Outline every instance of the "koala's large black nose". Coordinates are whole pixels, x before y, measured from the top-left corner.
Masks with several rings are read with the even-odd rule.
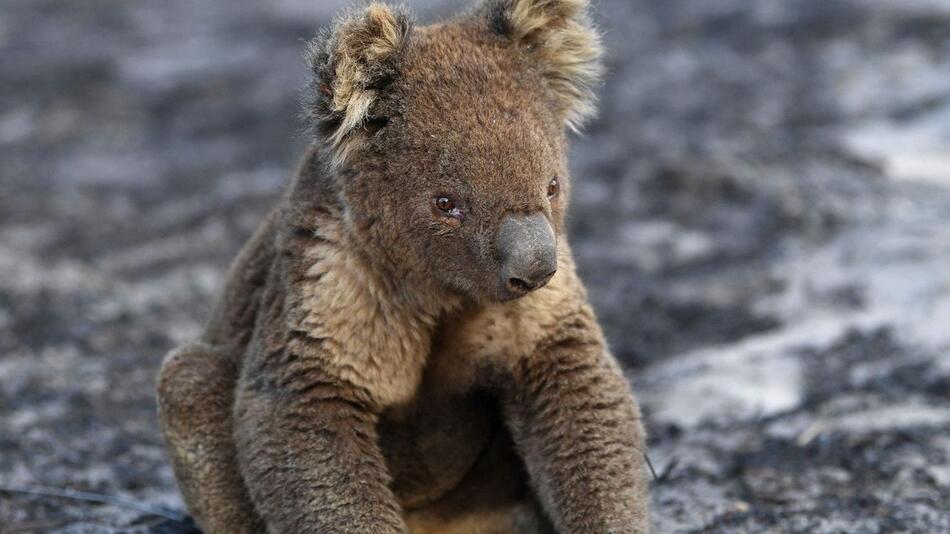
[[[510,296],[515,297],[523,295],[546,284],[555,274],[557,267],[557,254],[556,239],[553,229],[545,216],[540,213],[528,215],[509,215],[503,222],[499,231],[497,243],[501,266],[502,287]]]

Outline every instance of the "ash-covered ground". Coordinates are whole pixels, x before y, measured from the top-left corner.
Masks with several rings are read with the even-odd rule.
[[[653,489],[656,532],[950,532],[950,0],[597,0],[596,13],[611,54],[600,116],[575,143],[571,240],[616,354],[628,368],[651,432],[650,457],[660,476]],[[0,5],[0,486],[72,488],[121,498],[173,515],[183,510],[156,427],[153,391],[156,371],[165,350],[198,334],[232,257],[283,187],[306,141],[296,112],[305,77],[302,46],[344,2],[294,0],[189,2],[7,0]],[[119,506],[0,491],[0,532],[187,532],[186,525]],[[464,2],[409,1],[425,21],[453,11]]]

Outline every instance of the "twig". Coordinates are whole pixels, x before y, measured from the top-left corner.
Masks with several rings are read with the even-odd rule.
[[[0,483],[0,493],[14,493],[66,499],[104,504],[134,510],[149,515],[161,517],[178,522],[184,522],[186,518],[181,514],[134,502],[129,500],[107,495],[83,491],[40,486],[30,486]]]
[[[648,455],[644,453],[643,455],[645,459],[653,478],[654,482],[659,482],[656,472]]]
[[[672,457],[663,470],[659,476],[659,481],[662,482],[668,479],[671,475],[673,471],[677,466],[680,460],[676,457]]]
[[[44,532],[64,526],[71,519],[61,516],[60,517],[23,523],[15,523],[4,527],[3,534],[9,534],[27,532]]]
[[[662,483],[667,479],[679,461],[674,457],[667,464],[662,473],[658,476],[648,455],[644,453],[644,458],[655,483]]]

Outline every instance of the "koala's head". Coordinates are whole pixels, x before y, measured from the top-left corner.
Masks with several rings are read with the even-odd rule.
[[[577,128],[594,110],[593,90],[600,76],[601,43],[586,14],[587,0],[488,0],[467,15],[436,25],[415,27],[404,10],[375,3],[343,18],[312,44],[310,58],[314,79],[306,112],[338,178],[349,222],[391,264],[431,276],[441,287],[473,299],[493,301],[516,298],[546,284],[557,270],[557,242],[562,234],[569,184],[567,166],[565,128]]]

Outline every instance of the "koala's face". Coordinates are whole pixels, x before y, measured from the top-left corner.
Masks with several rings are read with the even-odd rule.
[[[402,244],[428,263],[429,272],[448,286],[472,296],[502,299],[517,297],[545,284],[556,272],[556,242],[561,230],[569,180],[565,163],[564,126],[545,91],[542,78],[513,47],[476,27],[454,24],[418,30],[407,54],[404,74],[394,81],[389,94],[381,97],[379,110],[387,112],[388,124],[377,133],[393,201],[401,207],[394,224],[409,229]]]
[[[394,261],[424,270],[443,287],[477,300],[499,301],[516,298],[546,284],[557,270],[557,242],[561,237],[569,187],[564,128],[581,117],[590,103],[582,99],[588,80],[575,80],[573,84],[552,78],[595,73],[548,62],[597,59],[596,39],[590,30],[573,19],[552,19],[557,13],[541,12],[545,19],[518,20],[513,9],[558,5],[550,0],[490,2],[474,15],[433,26],[413,29],[382,6],[369,7],[360,38],[365,45],[374,25],[377,37],[370,46],[380,47],[399,41],[386,62],[364,68],[361,77],[371,97],[349,96],[346,103],[363,107],[361,117],[339,141],[337,149],[345,197],[353,217],[374,228],[370,233]],[[594,48],[587,55],[572,49],[567,59],[544,47],[543,27],[521,36],[515,24],[542,24],[552,24],[559,47],[570,37]],[[324,126],[328,133],[338,135],[349,119],[345,112]],[[337,30],[337,47],[348,45],[345,30]],[[343,91],[331,82],[322,88],[335,97]],[[343,72],[337,58],[333,74]],[[563,17],[581,16],[568,10]],[[584,35],[565,34],[566,28]],[[332,51],[325,60],[333,64]],[[562,0],[572,6],[579,2]]]

